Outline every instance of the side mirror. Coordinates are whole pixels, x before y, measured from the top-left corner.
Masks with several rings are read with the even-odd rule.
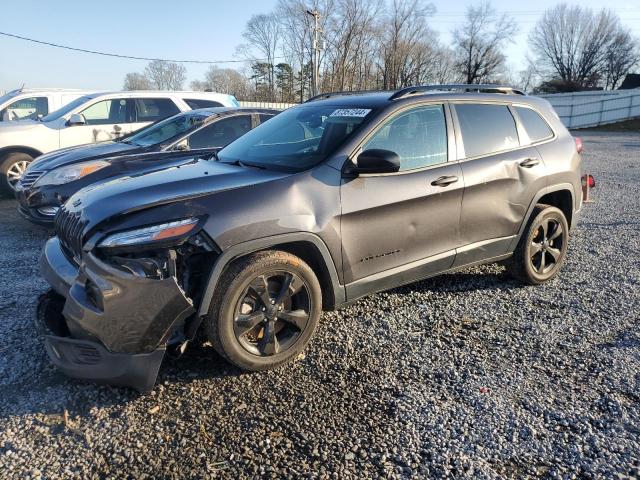
[[[81,125],[85,125],[86,121],[85,117],[81,114],[72,114],[67,122],[67,125],[70,126]]]
[[[399,171],[400,167],[400,158],[398,154],[390,150],[378,149],[370,149],[360,153],[357,159],[357,164],[354,173],[361,174],[371,174],[394,173]]]

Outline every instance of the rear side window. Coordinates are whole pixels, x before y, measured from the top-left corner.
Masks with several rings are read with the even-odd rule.
[[[224,147],[246,133],[251,129],[251,115],[239,115],[232,117],[223,119],[207,126],[193,133],[189,138],[189,149],[198,149]]]
[[[221,107],[225,106],[218,102],[210,100],[198,99],[183,99],[189,106],[192,109],[208,108],[215,107]]]
[[[273,114],[259,114],[260,123],[264,123],[265,122],[274,116]]]
[[[442,104],[418,107],[401,113],[384,124],[364,146],[362,150],[375,149],[381,149],[393,151],[400,156],[400,171],[416,169],[432,165],[443,163],[447,161],[447,142],[446,123]]]
[[[152,122],[172,116],[180,112],[180,111],[173,101],[167,98],[140,98],[135,100],[137,119],[138,122]]]
[[[514,107],[531,141],[536,142],[547,139],[553,136],[553,132],[547,123],[537,112],[532,109],[524,107]]]
[[[466,157],[473,157],[511,149],[520,146],[515,121],[511,113],[506,105],[472,104],[456,104],[455,108],[460,126]]]

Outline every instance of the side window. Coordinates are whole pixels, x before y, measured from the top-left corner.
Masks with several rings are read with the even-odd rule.
[[[5,121],[10,120],[17,120],[29,118],[34,119],[40,115],[42,116],[47,115],[49,110],[48,105],[48,101],[46,97],[32,97],[28,98],[23,98],[15,101],[6,107],[2,112],[2,116]]]
[[[273,114],[259,114],[260,124],[264,123],[265,122],[274,116]]]
[[[88,125],[97,125],[110,124],[129,123],[130,121],[127,112],[127,99],[112,99],[98,102],[90,106],[79,113],[83,115]]]
[[[405,171],[447,162],[447,136],[445,115],[443,105],[430,105],[416,108],[399,114],[384,124],[364,146],[362,150],[375,149],[383,149],[392,151],[398,154],[401,160],[400,170]]]
[[[473,157],[511,149],[519,146],[519,140],[514,118],[506,105],[472,104],[456,104],[455,108],[460,126],[466,157]]]
[[[211,124],[193,133],[189,138],[189,145],[190,149],[197,149],[222,147],[230,143],[251,130],[251,119],[250,115],[240,115],[235,117],[226,118]]]
[[[549,138],[553,136],[553,132],[545,120],[536,112],[532,109],[524,107],[514,107],[530,139],[533,143]]]
[[[136,116],[136,122],[152,122],[172,116],[181,112],[172,100],[168,98],[139,98],[135,100],[137,118]]]
[[[198,99],[182,99],[187,103],[191,109],[195,109],[215,107],[224,107],[221,103],[214,101],[210,100]]]

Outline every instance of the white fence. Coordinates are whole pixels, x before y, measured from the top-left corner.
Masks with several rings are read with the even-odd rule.
[[[293,103],[275,102],[259,102],[243,101],[239,101],[241,107],[256,108],[269,108],[273,109],[284,110],[293,106],[297,104]]]
[[[552,104],[563,122],[569,128],[584,128],[622,121],[636,117],[640,117],[640,89],[633,89],[629,90],[602,91],[592,92],[580,92],[561,94],[540,95]]]

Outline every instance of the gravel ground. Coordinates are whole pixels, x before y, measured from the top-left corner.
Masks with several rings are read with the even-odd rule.
[[[176,478],[319,477],[476,478],[533,477],[566,478],[640,478],[640,198],[640,134],[591,133],[585,134],[585,169],[594,174],[599,185],[573,236],[568,262],[558,279],[541,287],[524,287],[504,277],[501,267],[489,266],[452,274],[373,296],[339,312],[324,314],[320,328],[304,357],[274,372],[243,374],[223,362],[207,345],[192,347],[181,361],[164,363],[156,389],[143,397],[129,390],[74,382],[59,374],[48,362],[40,339],[35,337],[31,322],[37,295],[47,287],[38,275],[37,256],[48,234],[17,218],[14,201],[0,201],[0,312],[0,470],[2,478]]]

